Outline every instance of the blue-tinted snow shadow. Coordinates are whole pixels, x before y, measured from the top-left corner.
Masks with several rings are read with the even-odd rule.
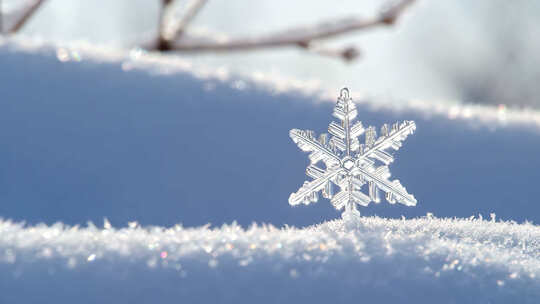
[[[117,226],[137,219],[141,224],[170,225],[181,222],[185,225],[219,224],[236,220],[243,225],[258,222],[303,226],[339,217],[325,199],[314,205],[292,208],[287,204],[288,195],[303,183],[307,156],[294,145],[288,136],[290,128],[307,128],[323,133],[331,118],[332,103],[314,105],[309,98],[292,94],[272,95],[259,89],[236,90],[214,81],[215,90],[204,91],[204,82],[189,75],[153,76],[143,71],[124,72],[118,64],[60,63],[51,56],[14,53],[1,49],[0,59],[0,217],[35,222],[79,224],[88,221],[101,222],[105,216]],[[494,132],[444,119],[427,119],[415,113],[393,113],[369,110],[360,105],[359,118],[366,123],[377,125],[398,120],[413,119],[417,121],[417,132],[406,140],[391,168],[394,178],[398,178],[419,201],[418,207],[391,206],[385,203],[360,209],[363,214],[376,214],[387,217],[416,217],[430,212],[443,217],[467,217],[481,212],[485,217],[492,212],[505,219],[540,221],[540,188],[536,184],[540,179],[540,137],[537,131],[507,127]]]
[[[326,262],[298,260],[291,261],[262,257],[246,266],[241,266],[232,258],[214,267],[209,267],[207,262],[196,259],[182,260],[178,270],[172,267],[162,268],[159,262],[156,268],[148,268],[145,263],[135,263],[124,260],[85,262],[71,269],[62,260],[52,259],[31,263],[0,264],[0,299],[0,303],[34,303],[44,299],[53,303],[98,303],[105,302],[134,303],[158,303],[174,301],[192,303],[324,303],[333,302],[348,303],[360,300],[379,303],[400,303],[405,297],[409,303],[508,303],[516,300],[520,303],[535,303],[539,293],[535,287],[536,281],[528,278],[507,281],[504,287],[497,285],[496,279],[500,274],[495,271],[487,271],[480,278],[463,271],[447,271],[436,277],[430,272],[415,271],[414,267],[426,264],[425,260],[396,259],[395,263],[408,262],[411,272],[407,274],[397,272],[393,263],[361,262],[337,253]]]

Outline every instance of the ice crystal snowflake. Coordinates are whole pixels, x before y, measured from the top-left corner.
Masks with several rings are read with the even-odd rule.
[[[341,120],[341,123],[331,122],[327,130],[332,136],[328,141],[328,134],[321,134],[317,140],[313,131],[294,129],[290,130],[290,136],[300,149],[307,152],[311,152],[309,156],[311,163],[306,170],[306,174],[314,180],[305,182],[297,192],[290,195],[289,200],[290,205],[309,204],[318,200],[318,191],[322,191],[323,197],[330,199],[333,206],[339,210],[344,208],[343,219],[358,218],[360,214],[356,208],[356,204],[366,206],[372,201],[376,203],[380,203],[379,190],[386,192],[385,199],[392,204],[396,202],[409,206],[414,206],[417,202],[413,195],[409,194],[398,180],[389,181],[390,173],[388,166],[395,158],[386,150],[398,150],[408,135],[413,133],[416,127],[414,121],[407,121],[393,124],[391,128],[385,123],[381,129],[381,136],[377,138],[376,129],[370,126],[366,130],[360,121],[354,122],[357,112],[356,107],[349,95],[349,89],[343,88],[333,111],[333,116]],[[357,137],[365,133],[365,143],[361,144]],[[363,185],[367,185],[368,196],[361,192]],[[334,195],[334,185],[339,186],[339,191]],[[318,164],[322,162],[323,168]]]

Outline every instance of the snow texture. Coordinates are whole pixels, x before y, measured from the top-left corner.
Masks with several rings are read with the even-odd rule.
[[[240,302],[277,303],[286,300],[290,302],[299,300],[321,303],[327,300],[376,300],[380,303],[393,303],[405,299],[411,303],[507,303],[519,299],[518,303],[534,303],[540,295],[540,228],[529,223],[520,224],[475,218],[465,219],[440,219],[429,216],[408,220],[361,217],[357,230],[347,230],[339,220],[301,229],[290,227],[279,229],[271,225],[253,226],[245,230],[235,223],[217,228],[204,227],[187,228],[177,225],[170,228],[154,227],[141,228],[135,222],[122,229],[113,228],[107,220],[101,229],[89,223],[87,227],[72,227],[61,224],[28,226],[8,221],[0,221],[0,303],[28,303],[37,298],[45,298],[50,302],[63,303],[76,298],[78,303],[91,303],[106,299],[134,303],[172,299],[194,303],[225,302]],[[68,280],[72,280],[67,289],[60,288]],[[33,290],[27,294],[21,290]]]
[[[413,133],[416,127],[414,121],[407,121],[393,124],[391,128],[385,123],[381,129],[381,136],[377,138],[375,127],[364,128],[361,121],[354,121],[358,113],[347,88],[343,88],[334,109],[333,116],[339,119],[341,123],[331,122],[327,130],[332,136],[328,141],[328,134],[322,133],[317,140],[314,131],[306,130],[292,129],[289,134],[293,141],[298,145],[301,150],[309,152],[310,165],[306,168],[306,174],[314,179],[309,182],[305,182],[298,192],[290,194],[289,203],[294,206],[303,203],[307,205],[318,200],[318,191],[322,191],[323,197],[330,199],[333,206],[338,210],[344,209],[343,218],[355,218],[360,215],[355,205],[366,206],[372,201],[376,203],[380,203],[379,190],[384,191],[386,200],[393,205],[397,202],[409,206],[415,206],[417,202],[414,196],[410,195],[398,180],[389,181],[390,173],[388,166],[395,158],[388,153],[389,149],[398,150],[408,135]],[[360,191],[364,185],[368,185],[369,197]],[[361,144],[358,137],[365,133],[365,143]],[[334,194],[333,185],[339,186],[340,190]],[[320,168],[317,164],[323,162],[326,168]],[[381,161],[383,165],[376,164]]]

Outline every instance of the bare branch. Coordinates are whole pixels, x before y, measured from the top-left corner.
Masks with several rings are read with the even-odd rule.
[[[0,0],[0,36],[3,32],[3,19],[2,0]]]
[[[351,17],[338,19],[331,22],[324,22],[306,27],[301,27],[278,32],[257,37],[247,37],[231,39],[208,39],[204,40],[196,39],[180,39],[171,43],[171,50],[186,52],[218,52],[248,50],[267,48],[290,46],[299,46],[306,49],[312,41],[317,41],[332,38],[354,31],[363,30],[379,26],[386,26],[394,24],[397,19],[414,0],[402,0],[391,6],[375,17],[367,19],[363,19],[356,17]],[[347,55],[342,55],[343,58],[354,58],[358,51],[349,47]]]
[[[155,49],[159,50],[160,51],[164,51],[170,49],[170,44],[168,40],[164,38],[164,31],[166,27],[165,13],[168,9],[174,2],[174,0],[161,0],[161,5],[159,13],[158,22],[158,27],[157,38],[155,44],[153,43],[155,45]]]
[[[325,47],[319,44],[309,43],[299,43],[298,46],[312,53],[324,56],[338,58],[342,59],[347,62],[350,62],[358,58],[361,54],[359,50],[353,46],[346,47],[338,49],[331,48]]]
[[[398,3],[394,5],[389,7],[385,10],[383,10],[383,12],[380,17],[382,22],[389,25],[393,25],[399,17],[409,6],[413,4],[414,0],[406,0]]]
[[[175,25],[169,25],[170,32],[167,28],[166,12],[171,8],[176,0],[160,0],[161,8],[159,13],[157,38],[145,46],[149,49],[158,51],[201,52],[225,52],[291,46],[295,46],[316,54],[340,58],[350,62],[360,55],[360,51],[356,47],[332,48],[324,47],[319,43],[315,42],[340,36],[355,31],[364,30],[380,26],[392,26],[406,9],[412,4],[415,0],[399,0],[385,9],[377,16],[366,19],[355,17],[342,18],[328,22],[323,22],[305,27],[299,27],[260,36],[232,38],[217,35],[203,38],[187,34],[186,29],[208,0],[192,0],[182,18]],[[46,0],[35,0],[26,10],[11,29],[7,30],[8,33],[14,33],[20,30]],[[2,13],[0,4],[0,34],[2,30]]]
[[[170,6],[172,6],[175,1],[176,0],[160,0],[161,4],[159,12],[158,23],[158,35],[162,37],[166,24],[165,15]]]
[[[174,24],[170,30],[167,27],[166,13],[170,10],[175,0],[162,0],[162,4],[158,21],[159,23],[158,37],[154,48],[160,51],[170,51],[172,48],[172,42],[182,36],[190,23],[207,1],[208,0],[192,0],[187,6],[184,16],[175,24]]]
[[[188,26],[194,18],[199,12],[207,1],[208,0],[192,0],[188,5],[185,13],[178,23],[176,24],[171,36],[169,40],[174,40],[180,38]]]
[[[12,28],[7,31],[9,33],[15,33],[19,31],[34,14],[38,9],[45,1],[46,0],[36,0],[32,5],[28,7],[28,8],[16,22]]]

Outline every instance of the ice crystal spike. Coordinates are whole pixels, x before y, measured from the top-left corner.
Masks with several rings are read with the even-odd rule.
[[[379,138],[375,127],[364,127],[360,121],[355,121],[357,110],[347,88],[342,88],[332,115],[341,121],[339,122],[332,121],[328,128],[329,134],[321,134],[318,139],[313,131],[294,129],[290,130],[290,136],[302,151],[309,152],[310,165],[306,168],[306,175],[314,179],[305,182],[297,192],[290,195],[289,200],[290,205],[309,204],[318,200],[318,191],[322,191],[322,196],[329,199],[334,207],[339,210],[344,208],[343,219],[350,219],[360,216],[355,204],[366,206],[371,202],[380,203],[380,191],[385,193],[384,197],[389,203],[393,204],[397,202],[409,206],[415,206],[417,202],[413,195],[409,194],[398,180],[389,181],[390,173],[388,165],[395,160],[390,151],[399,149],[408,135],[413,133],[416,127],[414,121],[407,121],[393,124],[391,128],[386,124],[382,125]],[[358,137],[364,134],[364,140],[362,145]],[[335,191],[333,185],[338,187],[340,191]],[[361,191],[365,184],[365,193]]]

